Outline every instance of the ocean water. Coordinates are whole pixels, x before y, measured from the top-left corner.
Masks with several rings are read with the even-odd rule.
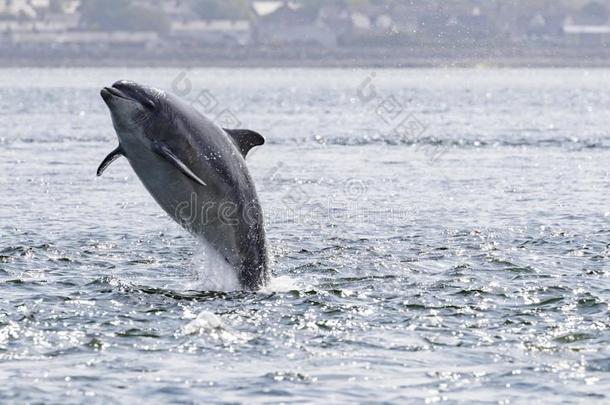
[[[0,82],[0,402],[129,403],[140,399],[155,402],[408,402],[521,403],[610,401],[610,91],[610,70],[505,70],[191,69],[1,69]],[[132,79],[178,93],[220,124],[257,130],[268,140],[247,159],[265,212],[273,280],[263,292],[236,292],[230,274],[206,258],[203,248],[162,212],[143,187],[125,160],[118,161],[100,179],[94,176],[98,164],[116,145],[116,137],[98,89],[119,79]]]

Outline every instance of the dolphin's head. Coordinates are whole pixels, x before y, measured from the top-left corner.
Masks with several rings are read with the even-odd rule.
[[[111,112],[113,122],[118,135],[123,140],[124,137],[137,138],[141,141],[146,141],[146,130],[147,126],[151,125],[154,118],[162,108],[167,97],[163,91],[153,88],[145,86],[129,81],[118,81],[110,87],[106,87],[101,90],[101,95]]]

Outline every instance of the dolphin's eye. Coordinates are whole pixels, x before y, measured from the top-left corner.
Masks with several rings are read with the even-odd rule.
[[[145,107],[152,110],[156,108],[156,104],[151,100],[148,100],[148,99],[144,101],[143,104]]]

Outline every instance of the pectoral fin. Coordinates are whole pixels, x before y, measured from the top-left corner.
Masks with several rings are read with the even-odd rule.
[[[265,143],[265,139],[259,134],[257,132],[245,129],[223,129],[229,135],[240,150],[244,158],[245,158],[251,149],[257,146],[263,145]]]
[[[117,148],[111,152],[102,162],[98,168],[97,171],[97,175],[98,177],[102,175],[105,170],[116,160],[122,156],[124,156],[124,153],[120,145]]]
[[[203,186],[208,185],[202,180],[183,162],[174,154],[168,146],[159,142],[155,142],[153,146],[155,153],[170,163],[180,171],[186,176],[195,182]]]

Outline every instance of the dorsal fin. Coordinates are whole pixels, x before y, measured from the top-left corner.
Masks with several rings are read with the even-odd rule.
[[[254,131],[245,129],[224,129],[227,134],[232,138],[234,142],[240,150],[244,158],[246,157],[249,151],[253,148],[264,144],[265,140],[260,134]]]

